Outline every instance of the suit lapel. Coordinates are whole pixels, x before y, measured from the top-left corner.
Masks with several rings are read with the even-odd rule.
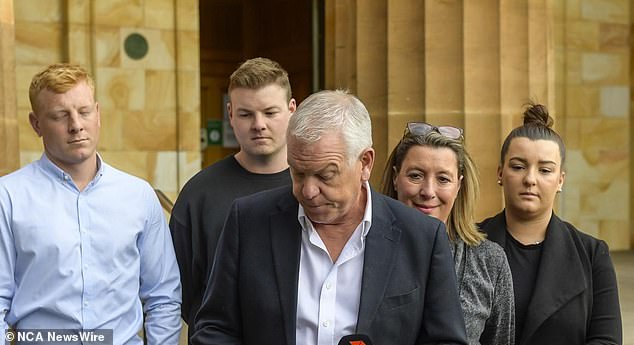
[[[391,272],[394,266],[395,251],[396,245],[400,238],[400,231],[393,226],[394,220],[391,212],[380,195],[372,191],[372,202],[373,208],[371,228],[366,237],[364,262],[359,311],[357,325],[357,333],[371,334],[370,329],[371,323],[383,298]]]
[[[296,340],[296,314],[298,277],[299,271],[301,227],[297,219],[298,204],[289,192],[289,197],[280,202],[280,212],[271,216],[270,228],[273,254],[273,260],[278,286],[287,344],[294,345]]]
[[[553,214],[548,226],[536,282],[525,320],[523,332],[520,343],[523,343],[533,335],[540,325],[559,309],[585,290],[588,283],[585,279],[583,268],[579,259],[577,250],[573,241],[561,220]]]

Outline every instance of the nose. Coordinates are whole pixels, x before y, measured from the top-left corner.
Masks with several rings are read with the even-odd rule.
[[[79,132],[83,130],[83,125],[81,121],[80,120],[79,114],[75,112],[74,112],[70,114],[68,122],[68,128],[69,132],[74,134]]]
[[[420,185],[420,189],[419,193],[424,200],[430,200],[435,198],[435,192],[434,188],[433,183],[430,179],[425,179]]]
[[[308,200],[312,200],[314,198],[319,195],[320,191],[319,187],[309,178],[306,178],[303,182],[301,189],[303,197]]]
[[[266,126],[265,117],[262,113],[258,112],[253,116],[252,127],[252,129],[256,131],[261,131],[266,129]]]
[[[535,169],[527,169],[524,177],[524,181],[523,181],[525,185],[532,186],[536,184],[536,173]]]

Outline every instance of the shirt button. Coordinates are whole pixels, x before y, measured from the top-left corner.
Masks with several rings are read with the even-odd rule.
[[[329,325],[330,324],[329,321],[325,320],[327,321],[323,321],[322,324],[323,327],[327,328]]]
[[[329,282],[327,282],[326,285],[326,289],[329,290],[332,288],[332,284]]]
[[[88,306],[88,302],[84,302],[84,306],[88,307],[86,306]]]

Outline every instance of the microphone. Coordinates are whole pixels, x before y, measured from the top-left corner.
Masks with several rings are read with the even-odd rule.
[[[347,335],[342,337],[338,343],[338,345],[373,345],[373,343],[367,335],[363,334],[353,334],[351,335]]]

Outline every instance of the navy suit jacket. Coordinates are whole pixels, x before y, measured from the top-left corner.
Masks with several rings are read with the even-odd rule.
[[[291,187],[287,186],[236,200],[227,218],[203,303],[196,317],[195,331],[191,339],[192,344],[279,344],[295,345],[297,297],[301,236],[301,226],[298,221],[298,204],[292,193]],[[375,345],[452,344],[467,344],[464,322],[458,297],[454,269],[446,232],[443,223],[397,201],[372,191],[372,223],[366,239],[357,332],[368,335]]]
[[[533,293],[524,322],[523,331],[515,345],[565,344],[570,345],[609,344],[622,344],[622,329],[616,277],[607,244],[579,231],[553,214],[547,228],[546,236],[543,243],[542,254]],[[481,229],[487,233],[489,239],[505,247],[507,234],[505,216],[502,212],[494,217],[487,219],[480,224]]]

